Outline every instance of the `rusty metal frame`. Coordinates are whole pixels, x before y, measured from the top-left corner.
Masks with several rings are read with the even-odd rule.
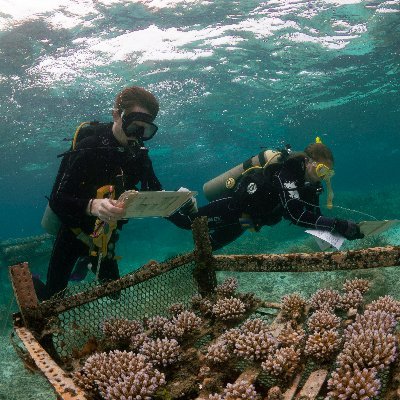
[[[56,363],[39,343],[29,329],[24,327],[15,327],[14,329],[16,333],[29,353],[35,363],[51,384],[59,398],[63,400],[86,400],[87,398],[84,393],[73,381]]]
[[[10,276],[20,311],[19,315],[14,316],[14,329],[37,366],[53,386],[55,391],[61,400],[86,400],[85,394],[57,364],[51,356],[51,348],[46,347],[49,341],[44,330],[46,320],[61,313],[118,291],[135,285],[190,263],[195,263],[194,275],[200,294],[208,294],[216,285],[216,271],[255,272],[305,272],[375,268],[395,266],[400,265],[400,246],[381,247],[341,252],[323,253],[271,254],[249,255],[213,255],[208,235],[207,222],[204,217],[195,221],[192,228],[195,245],[194,251],[160,263],[152,261],[135,271],[117,280],[68,297],[39,303],[34,288],[28,264],[22,263],[10,267]],[[286,400],[293,399],[296,393],[300,392],[297,396],[305,396],[310,399],[315,399],[326,378],[327,372],[322,370],[313,372],[300,391],[298,387],[300,380],[299,376],[294,379],[292,386],[282,397]],[[254,371],[243,371],[253,379],[257,377]],[[272,305],[279,308],[279,304]]]

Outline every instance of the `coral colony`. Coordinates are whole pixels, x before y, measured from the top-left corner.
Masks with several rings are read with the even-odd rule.
[[[170,317],[155,316],[142,321],[131,321],[124,319],[112,319],[102,322],[103,338],[96,353],[81,361],[82,365],[74,375],[76,383],[86,391],[88,398],[114,400],[186,399],[223,400],[269,400],[280,399],[298,375],[307,377],[311,370],[323,368],[329,371],[328,378],[319,395],[321,399],[366,399],[395,398],[382,395],[393,391],[388,376],[395,382],[399,380],[397,322],[400,317],[400,302],[389,296],[382,297],[368,304],[364,303],[363,295],[369,290],[370,282],[363,279],[346,280],[342,292],[331,289],[319,289],[308,301],[296,293],[283,296],[278,316],[272,324],[261,314],[255,311],[265,304],[251,295],[237,294],[237,279],[229,278],[216,288],[212,296],[204,298],[198,295],[192,298],[190,310],[182,304],[174,304],[169,307]],[[247,369],[253,372],[244,378]]]

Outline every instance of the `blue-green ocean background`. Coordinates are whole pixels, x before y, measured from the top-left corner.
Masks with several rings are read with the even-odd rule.
[[[91,120],[109,121],[114,97],[122,88],[133,84],[147,88],[159,98],[161,109],[158,119],[159,132],[149,144],[155,170],[165,189],[173,190],[183,186],[199,192],[198,204],[206,204],[202,191],[202,183],[260,151],[261,147],[280,147],[289,142],[295,150],[301,150],[318,135],[334,151],[336,176],[333,181],[336,209],[324,213],[357,220],[399,218],[400,193],[399,172],[400,148],[400,1],[315,0],[254,1],[212,0],[84,0],[37,0],[30,2],[0,0],[0,187],[1,223],[0,238],[1,318],[0,399],[50,399],[55,397],[40,376],[27,374],[8,343],[11,326],[10,313],[16,310],[8,278],[7,266],[11,259],[3,250],[45,233],[39,225],[60,160],[56,156],[69,148],[67,141],[81,122]],[[152,258],[159,261],[192,249],[191,233],[180,230],[164,219],[132,220],[124,229],[119,244],[122,274],[132,271]],[[283,222],[278,226],[264,229],[257,235],[247,234],[224,249],[224,253],[269,253],[316,249],[303,230]],[[295,277],[282,274],[255,278],[250,286],[269,291],[272,301],[291,289],[306,293],[333,276]],[[45,276],[52,239],[47,239],[40,247],[21,247],[21,261],[29,261],[33,272]],[[384,293],[396,294],[398,277],[395,270],[371,274]],[[347,244],[345,248],[366,247],[372,244],[400,244],[400,230],[392,229],[387,234],[369,241]]]

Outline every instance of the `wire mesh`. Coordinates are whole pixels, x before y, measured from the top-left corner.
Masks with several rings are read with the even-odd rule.
[[[90,343],[102,336],[101,330],[102,324],[105,320],[115,318],[136,319],[141,320],[156,315],[167,315],[168,307],[174,303],[182,303],[187,306],[194,295],[198,293],[196,283],[193,278],[194,262],[179,267],[160,275],[119,291],[116,295],[102,297],[80,306],[78,306],[61,313],[52,320],[53,342],[56,351],[61,359],[67,359],[79,352]]]

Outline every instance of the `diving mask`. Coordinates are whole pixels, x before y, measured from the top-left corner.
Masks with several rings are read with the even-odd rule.
[[[322,179],[325,180],[332,178],[334,175],[335,174],[333,169],[330,169],[329,167],[322,163],[316,163],[315,169],[316,173],[317,176]]]
[[[333,199],[334,195],[331,184],[331,178],[335,175],[334,170],[329,168],[329,167],[322,163],[318,163],[314,162],[316,175],[320,178],[325,181],[327,189],[327,208],[330,209],[333,207]]]
[[[157,132],[158,128],[153,122],[152,124],[153,118],[151,115],[144,113],[137,112],[133,112],[126,115],[123,111],[122,116],[122,128],[124,132],[127,137],[136,137],[144,141],[151,139]]]

